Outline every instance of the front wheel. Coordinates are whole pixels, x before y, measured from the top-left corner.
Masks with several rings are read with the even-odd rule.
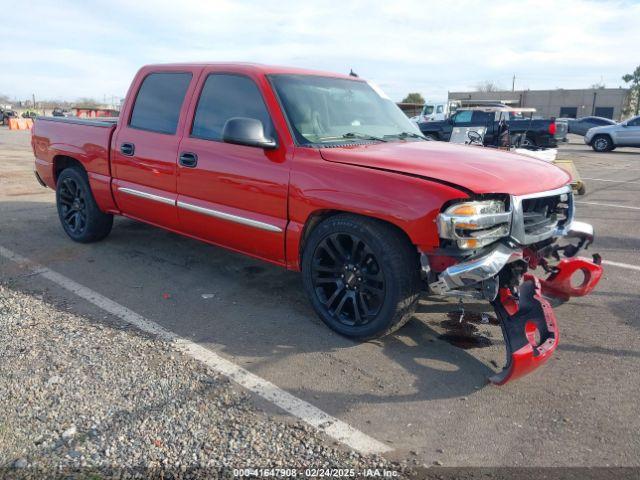
[[[611,140],[608,136],[604,135],[599,135],[594,138],[592,142],[592,146],[593,150],[600,153],[609,151],[613,149],[613,145]]]
[[[98,207],[93,196],[86,174],[81,169],[71,167],[62,171],[57,181],[56,190],[56,200],[59,217],[63,228],[69,237],[76,242],[87,243],[101,240],[110,233],[113,222],[113,216],[102,212]]]
[[[305,245],[302,262],[302,268],[304,287],[316,312],[325,324],[338,333],[353,338],[364,340],[383,336],[396,330],[409,320],[418,302],[420,287],[419,262],[416,249],[403,234],[394,227],[378,220],[346,214],[340,214],[325,220],[312,231]]]

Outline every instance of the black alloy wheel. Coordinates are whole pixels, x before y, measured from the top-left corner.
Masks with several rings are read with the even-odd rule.
[[[419,258],[415,247],[400,229],[381,220],[348,213],[341,213],[327,218],[314,227],[306,239],[302,255],[302,274],[304,287],[314,309],[322,321],[334,331],[351,338],[363,340],[381,337],[396,330],[409,320],[418,302],[421,285]]]
[[[83,188],[75,179],[67,177],[61,183],[59,188],[60,196],[60,206],[62,214],[62,221],[66,230],[75,235],[82,235],[86,229],[87,225],[87,216],[86,193]]]
[[[378,314],[384,302],[385,292],[385,279],[380,265],[370,247],[358,236],[346,233],[337,233],[325,237],[315,249],[312,264],[312,279],[315,292],[330,314],[339,322],[347,326],[366,325]]]
[[[104,238],[110,233],[113,223],[113,216],[100,210],[94,198],[86,173],[78,167],[71,167],[62,171],[57,179],[56,190],[56,200],[58,213],[63,229],[72,240],[83,243],[93,242]]]

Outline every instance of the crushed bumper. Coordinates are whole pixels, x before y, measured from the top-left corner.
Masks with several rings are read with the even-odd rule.
[[[505,305],[500,297],[496,301],[492,302],[496,313],[500,321],[505,341],[507,353],[507,363],[501,372],[488,379],[497,386],[525,375],[534,370],[546,362],[558,345],[559,335],[555,314],[549,303],[542,295],[542,289],[540,279],[530,274],[525,275],[519,291],[519,299],[516,312],[511,305]]]
[[[548,299],[552,298],[567,301],[570,297],[587,295],[596,287],[602,276],[601,260],[597,254],[591,259],[576,256],[580,250],[589,246],[594,238],[592,226],[581,222],[574,222],[569,226],[556,235],[571,242],[561,247],[557,242],[535,252],[527,248],[500,244],[484,255],[449,267],[439,274],[437,281],[430,283],[429,287],[434,294],[446,295],[469,296],[469,290],[474,291],[475,298],[485,298],[491,302],[501,325],[507,352],[507,363],[501,372],[489,378],[492,383],[500,385],[523,376],[545,363],[557,347],[559,336],[557,319]],[[526,268],[534,269],[543,265],[549,274],[547,278],[541,279],[529,273],[524,273],[518,287],[505,287],[499,279],[500,272],[512,262],[518,262]],[[559,263],[549,267],[547,258],[555,258]],[[577,272],[583,277],[576,283]],[[495,288],[487,288],[492,281]],[[565,258],[560,259],[560,252]]]

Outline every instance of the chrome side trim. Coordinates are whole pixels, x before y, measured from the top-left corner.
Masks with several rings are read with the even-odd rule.
[[[165,197],[137,190],[125,187],[118,187],[118,190],[124,193],[134,196],[151,200],[170,205],[175,205],[175,200],[170,198]]]
[[[435,293],[443,296],[452,290],[473,285],[493,277],[499,273],[508,263],[521,259],[523,255],[521,250],[511,248],[503,244],[499,244],[490,252],[484,256],[454,265],[449,267],[441,273],[437,281],[429,284],[429,288]]]
[[[177,201],[177,206],[184,209],[210,216],[249,226],[260,229],[273,232],[280,232],[284,231],[280,227],[270,224],[247,218],[211,209],[188,203],[180,201]]]

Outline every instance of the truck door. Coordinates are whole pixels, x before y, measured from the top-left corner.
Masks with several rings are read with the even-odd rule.
[[[188,68],[183,71],[152,71],[140,73],[129,91],[130,100],[121,115],[120,124],[112,142],[112,189],[117,205],[125,215],[154,224],[177,230],[179,226],[176,203],[177,153],[181,135],[181,126],[185,121],[187,100],[195,85],[196,71]]]
[[[182,230],[186,233],[219,245],[280,264],[285,262],[284,236],[287,223],[287,204],[289,169],[285,147],[276,131],[256,78],[242,74],[219,71],[212,67],[203,73],[190,109],[192,122],[186,127],[179,151],[178,180],[178,214]],[[262,121],[266,137],[277,139],[277,147],[273,149],[227,143],[222,140],[223,129],[227,120],[239,117],[255,119]]]

